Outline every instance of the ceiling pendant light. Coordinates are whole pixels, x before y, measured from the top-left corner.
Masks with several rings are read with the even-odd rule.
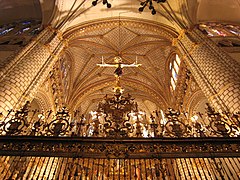
[[[107,8],[111,8],[111,4],[107,1],[109,0],[104,0],[102,1],[103,5],[107,5]],[[97,5],[98,1],[99,0],[96,0],[92,2],[92,5],[95,6]]]
[[[153,5],[153,1],[155,1],[157,3],[163,3],[167,1],[165,0],[146,0],[140,3],[141,7],[137,10],[139,10],[139,12],[143,12],[146,6],[150,7],[149,8],[149,10],[151,10],[152,15],[155,15],[156,13],[156,11]]]
[[[139,12],[143,12],[146,6],[150,7],[149,8],[150,11],[151,9],[151,14],[154,15],[156,14],[156,11],[153,5],[153,2],[160,3],[164,3],[168,0],[146,0],[140,3],[141,7],[137,10],[139,10]],[[104,0],[102,1],[103,5],[107,5],[107,8],[111,8],[111,4],[107,1],[109,0]],[[95,6],[98,4],[98,0],[94,0],[93,2],[92,0],[92,5]]]

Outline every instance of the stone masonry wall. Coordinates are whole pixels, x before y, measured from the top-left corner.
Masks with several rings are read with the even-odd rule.
[[[1,80],[0,87],[0,112],[3,112],[4,115],[6,115],[7,111],[13,108],[18,108],[22,106],[26,101],[31,99],[37,89],[41,84],[46,77],[52,66],[57,59],[60,53],[63,49],[65,44],[58,32],[51,28],[46,28],[39,34],[40,38],[36,38],[35,41],[31,47],[27,46],[26,48],[29,48],[29,50],[23,50],[21,54],[17,56],[18,58],[14,60],[15,64],[10,67],[8,66],[4,72],[4,76]]]
[[[216,108],[221,111],[225,111],[236,112],[240,111],[240,65],[232,58],[228,54],[218,47],[210,40],[205,36],[197,29],[190,31],[186,31],[182,33],[174,43],[180,51],[182,55],[182,59],[184,59],[190,68],[192,73],[196,80],[199,86],[212,105]]]

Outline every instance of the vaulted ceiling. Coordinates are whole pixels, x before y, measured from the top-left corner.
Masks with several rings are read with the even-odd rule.
[[[127,19],[109,19],[105,21],[87,24],[78,29],[68,32],[65,38],[69,39],[69,46],[66,53],[66,58],[71,59],[73,63],[72,68],[72,81],[73,83],[72,92],[68,100],[70,105],[73,105],[76,110],[80,105],[82,109],[88,109],[97,103],[97,99],[102,98],[107,93],[112,94],[111,90],[115,84],[114,72],[115,68],[99,67],[95,65],[101,62],[102,57],[106,63],[113,63],[113,58],[117,56],[122,57],[124,63],[132,64],[137,60],[142,65],[141,67],[125,68],[122,70],[124,71],[121,82],[126,94],[129,93],[138,100],[140,108],[146,109],[145,105],[152,110],[151,106],[164,108],[171,101],[168,76],[165,74],[169,74],[168,69],[167,61],[175,51],[171,44],[172,39],[177,35],[173,32],[159,24],[155,24],[148,22],[140,22],[139,20]]]
[[[110,94],[114,83],[113,68],[105,68],[97,67],[96,64],[101,62],[102,56],[107,63],[112,62],[115,56],[121,56],[124,63],[132,63],[137,59],[143,66],[136,68],[125,68],[121,83],[125,90],[125,94],[129,93],[136,98],[141,108],[146,109],[150,112],[157,108],[164,108],[173,102],[169,87],[168,63],[175,50],[171,45],[172,39],[177,37],[178,31],[182,28],[190,27],[200,22],[212,21],[239,24],[240,18],[240,0],[169,0],[163,4],[154,4],[157,14],[153,16],[147,7],[142,13],[137,12],[140,5],[141,0],[109,0],[113,7],[109,9],[100,2],[97,6],[91,6],[92,0],[77,0],[73,1],[65,0],[18,0],[17,2],[12,0],[0,0],[0,24],[25,19],[41,19],[44,26],[50,24],[61,29],[65,38],[68,39],[69,45],[64,55],[65,59],[71,63],[71,87],[67,96],[67,102],[73,109],[80,109],[84,112],[94,108],[101,97],[106,93]]]

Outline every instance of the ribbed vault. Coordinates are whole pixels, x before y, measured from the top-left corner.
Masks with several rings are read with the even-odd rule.
[[[139,21],[131,19],[110,19],[112,20],[99,21],[95,23],[86,24],[76,27],[64,34],[68,40],[69,46],[67,50],[68,57],[74,65],[71,71],[72,80],[70,96],[67,103],[71,109],[81,109],[81,111],[87,111],[97,104],[98,100],[106,94],[113,94],[112,89],[116,80],[113,75],[115,68],[102,68],[95,65],[102,62],[102,57],[106,63],[112,63],[115,56],[121,56],[124,63],[132,63],[136,61],[143,66],[135,68],[123,68],[124,73],[121,79],[121,84],[125,90],[126,96],[129,92],[135,98],[141,108],[148,109],[149,113],[157,108],[165,108],[171,105],[171,96],[167,80],[168,71],[166,63],[169,56],[174,50],[171,43],[172,39],[176,37],[175,33],[170,29],[163,25],[144,21]]]

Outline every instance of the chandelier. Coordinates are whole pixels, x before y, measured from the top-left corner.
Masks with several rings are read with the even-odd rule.
[[[103,5],[107,5],[107,8],[111,8],[111,4],[107,1],[109,0],[104,0],[102,1]],[[96,6],[98,2],[98,0],[94,0],[92,3],[93,6]]]
[[[146,1],[142,1],[140,4],[141,6],[138,10],[140,11],[138,12],[143,12],[145,8],[145,7],[149,7],[149,10],[151,10],[151,14],[154,15],[156,14],[156,10],[155,10],[153,2],[160,3],[164,3],[168,0],[144,0]],[[102,3],[108,7],[106,8],[111,8],[111,4],[107,1],[109,0],[103,0]],[[92,0],[92,5],[95,6],[97,5],[98,1],[99,0],[94,0],[93,2]]]
[[[167,1],[165,0],[146,0],[142,2],[141,1],[140,5],[143,6],[138,9],[140,11],[138,12],[143,12],[143,11],[147,5],[149,7],[149,11],[150,9],[153,16],[154,15],[156,14],[156,11],[153,4],[153,1],[159,3],[163,3]]]

